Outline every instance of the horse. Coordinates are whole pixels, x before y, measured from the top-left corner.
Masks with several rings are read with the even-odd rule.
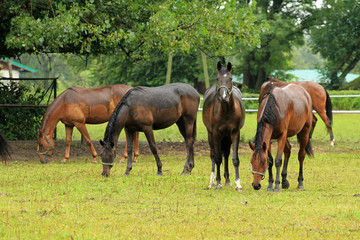
[[[310,132],[314,124],[312,109],[312,100],[308,92],[302,87],[298,85],[292,84],[279,88],[270,84],[264,87],[264,93],[260,102],[257,117],[257,128],[254,143],[249,142],[249,146],[253,151],[250,170],[253,175],[253,181],[252,185],[255,190],[259,190],[261,187],[260,181],[265,178],[265,173],[269,168],[269,182],[268,191],[280,192],[280,170],[282,163],[282,157],[283,151],[285,156],[283,169],[281,174],[282,176],[282,188],[287,189],[290,185],[287,179],[287,167],[290,154],[291,146],[287,138],[296,135],[300,144],[298,155],[299,165],[298,188],[304,190],[303,181],[303,162],[306,154],[313,157],[313,152],[310,140]],[[275,158],[276,173],[275,188],[273,190],[273,178],[272,169],[273,163],[271,155],[268,156],[268,152],[271,152],[270,143],[270,139],[276,139],[278,144],[277,154]]]
[[[196,120],[200,97],[198,93],[192,86],[182,83],[175,83],[157,87],[134,87],[127,92],[117,106],[108,122],[104,136],[104,140],[99,140],[102,146],[102,150],[100,154],[103,167],[102,175],[106,177],[110,176],[110,171],[114,164],[115,152],[115,148],[119,135],[124,127],[127,134],[128,152],[127,166],[125,176],[129,175],[132,168],[132,159],[131,155],[132,149],[132,144],[135,132],[144,132],[150,147],[150,149],[155,158],[158,170],[156,175],[162,175],[162,163],[158,155],[154,137],[153,130],[164,129],[176,123],[180,132],[185,140],[187,152],[186,160],[182,174],[185,175],[190,174],[194,166],[194,144],[196,136]]]
[[[7,159],[10,158],[10,154],[9,149],[10,151],[10,146],[6,139],[2,134],[0,131],[0,156],[1,160],[6,162]]]
[[[42,120],[41,126],[38,132],[37,146],[38,148],[37,152],[42,163],[47,163],[52,155],[55,147],[55,142],[53,138],[53,134],[56,126],[59,121],[65,124],[66,132],[66,144],[65,155],[61,162],[66,164],[66,160],[70,158],[70,146],[72,139],[73,128],[76,127],[82,135],[90,148],[93,157],[92,162],[96,164],[97,153],[93,145],[86,127],[86,124],[99,124],[107,122],[110,118],[113,111],[127,91],[132,88],[131,86],[119,84],[115,85],[97,88],[92,88],[72,87],[67,89],[58,96],[50,105],[47,109]],[[135,139],[135,160],[139,154],[138,132]],[[127,151],[125,150],[122,161],[127,157]]]
[[[225,181],[227,185],[232,185],[229,178],[228,161],[231,145],[233,145],[233,157],[232,159],[235,170],[236,177],[235,175],[236,190],[241,191],[242,189],[239,176],[239,167],[238,148],[240,136],[240,130],[243,126],[245,121],[245,110],[240,89],[234,86],[233,87],[231,71],[232,66],[230,62],[228,64],[226,68],[219,61],[217,65],[218,70],[217,77],[217,84],[212,85],[204,94],[204,100],[202,117],[208,133],[208,141],[210,148],[210,157],[212,161],[212,171],[211,171],[209,188],[215,187],[215,163],[217,167],[216,179],[217,181],[216,189],[222,189],[220,173],[220,166],[222,162],[222,154],[225,162],[224,173]]]
[[[262,85],[261,90],[261,94],[260,92],[259,98],[260,100],[264,93],[263,88],[268,84],[272,84],[279,87],[287,86],[289,84],[294,84],[302,86],[309,94],[312,100],[312,107],[319,115],[324,122],[327,128],[330,135],[330,145],[334,147],[335,140],[332,129],[332,103],[329,95],[325,88],[319,84],[311,81],[287,82],[280,81],[279,79],[269,77],[266,82]],[[314,114],[315,123],[317,120]]]

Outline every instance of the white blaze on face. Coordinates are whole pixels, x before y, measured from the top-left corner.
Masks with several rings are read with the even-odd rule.
[[[222,98],[225,99],[226,97],[226,91],[223,91],[223,93]]]

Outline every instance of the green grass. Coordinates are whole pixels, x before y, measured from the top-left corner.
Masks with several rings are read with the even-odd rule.
[[[37,159],[26,161],[14,161],[0,165],[0,238],[5,239],[280,239],[360,239],[360,179],[359,175],[360,163],[360,140],[358,123],[360,115],[334,115],[334,130],[337,144],[333,149],[330,145],[324,126],[319,119],[313,142],[315,158],[305,158],[304,173],[304,180],[305,191],[296,190],[298,173],[297,146],[295,139],[288,169],[290,188],[279,193],[266,192],[267,180],[263,180],[263,188],[257,192],[251,187],[252,176],[249,170],[251,152],[244,141],[240,144],[240,177],[244,191],[239,193],[234,190],[234,186],[224,186],[223,191],[207,190],[211,166],[208,154],[196,154],[195,167],[191,176],[180,176],[184,163],[184,155],[162,155],[164,176],[160,177],[156,176],[156,165],[152,155],[141,155],[138,163],[134,165],[130,176],[124,178],[125,164],[114,165],[109,178],[101,177],[102,168],[100,164],[90,164],[85,156],[61,165],[55,162],[45,165],[39,163]],[[252,139],[256,129],[256,114],[248,114],[242,134],[244,140]],[[199,117],[198,128],[200,140],[206,140],[206,135]],[[234,170],[230,163],[230,177],[234,184]],[[177,134],[170,132],[157,135],[158,142],[167,134]],[[171,136],[175,142],[179,138]]]

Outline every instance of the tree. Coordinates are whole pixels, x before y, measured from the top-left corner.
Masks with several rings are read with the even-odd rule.
[[[254,12],[258,20],[266,21],[270,26],[269,30],[261,33],[261,45],[251,48],[247,48],[240,45],[244,50],[240,57],[241,59],[241,65],[243,72],[244,82],[249,88],[259,90],[261,85],[274,70],[286,70],[290,68],[290,64],[292,47],[304,44],[304,33],[311,25],[315,17],[314,1],[308,0],[297,1],[289,0],[276,0],[272,1],[266,0],[259,0]]]
[[[11,22],[9,30],[5,25],[6,42],[6,48],[1,49],[0,56],[27,53],[74,53],[83,55],[98,54],[116,54],[120,57],[126,57],[136,60],[148,57],[150,52],[156,49],[166,53],[180,51],[188,53],[199,48],[214,55],[224,55],[234,52],[234,44],[236,40],[241,42],[246,46],[251,46],[258,43],[261,26],[255,24],[255,19],[252,13],[253,6],[239,3],[235,0],[196,0],[192,1],[182,0],[137,0],[133,1],[113,0],[63,1],[57,0],[47,1],[47,6],[42,0],[26,1],[17,0],[10,3],[1,3],[0,8],[6,5],[11,12],[5,16],[7,21]]]
[[[325,82],[329,88],[337,89],[343,85],[347,74],[356,66],[360,59],[360,1],[358,0],[339,1],[333,0],[325,0],[319,15],[319,22],[311,31],[311,44],[312,48],[315,53],[320,53],[322,57],[326,60],[325,66],[323,70],[323,74],[325,78]]]

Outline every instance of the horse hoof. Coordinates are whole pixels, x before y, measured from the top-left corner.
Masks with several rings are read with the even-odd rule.
[[[232,186],[231,182],[229,180],[228,182],[227,180],[226,185],[231,186]]]
[[[157,175],[158,176],[163,176],[163,173],[162,172],[158,172]]]
[[[288,189],[290,185],[288,181],[284,182],[282,184],[282,189]]]
[[[219,184],[216,186],[216,190],[222,190],[222,186],[223,185]]]
[[[300,185],[297,187],[299,190],[305,190],[304,186]]]
[[[268,187],[267,190],[269,192],[273,192],[275,190],[271,187]]]
[[[242,192],[243,190],[243,188],[241,187],[236,187],[235,190],[239,192]]]
[[[67,163],[62,161],[59,163],[63,165]]]
[[[279,193],[280,191],[280,189],[279,188],[275,188],[274,191],[274,192]]]

